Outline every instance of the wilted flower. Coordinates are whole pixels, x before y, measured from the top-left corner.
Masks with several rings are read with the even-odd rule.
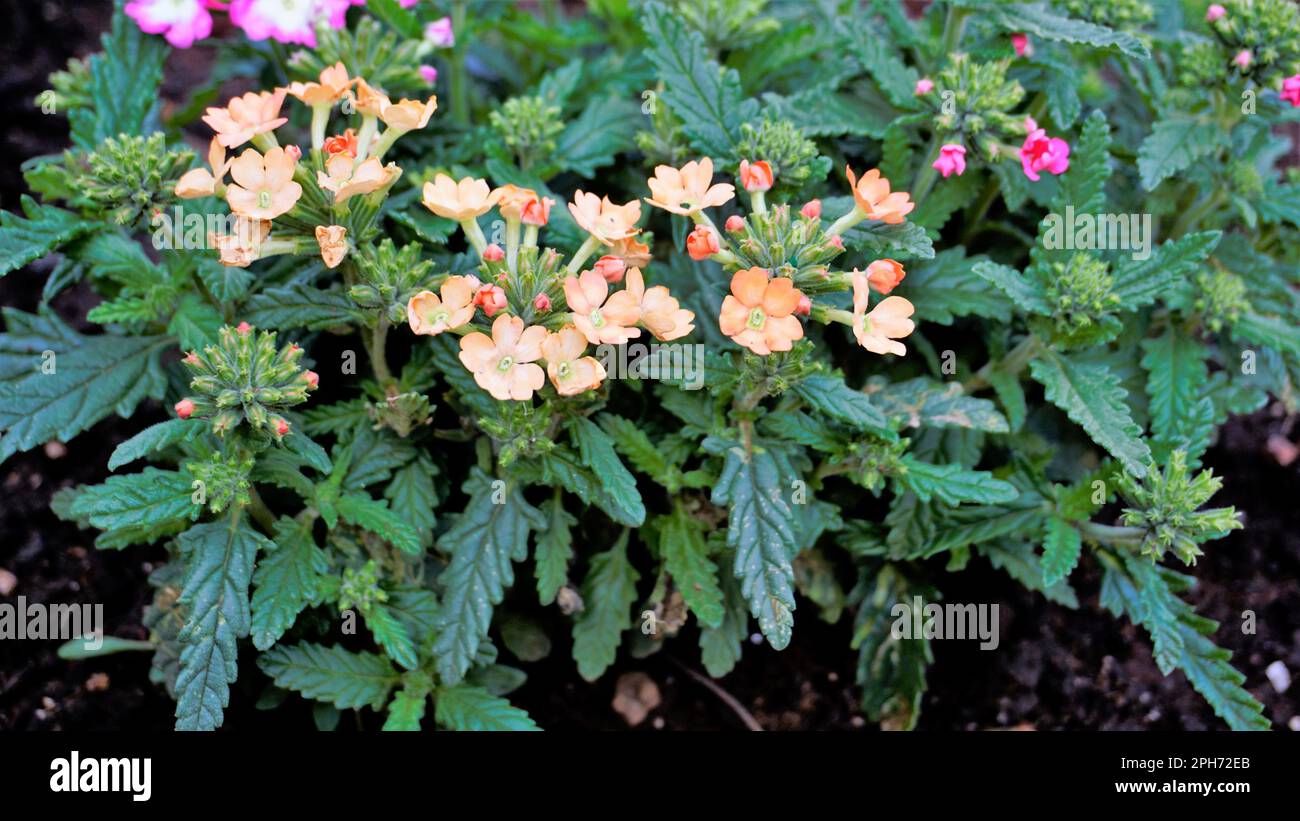
[[[348,246],[346,240],[347,229],[342,226],[333,225],[329,226],[315,226],[315,236],[319,246],[323,260],[328,268],[332,269],[338,266],[348,252]]]
[[[781,277],[770,279],[766,270],[755,267],[735,272],[731,282],[731,293],[724,298],[719,319],[722,332],[738,344],[760,355],[767,355],[774,351],[789,351],[794,341],[803,337],[803,326],[793,314],[803,294],[793,287],[792,279]]]
[[[498,400],[528,400],[545,383],[545,375],[541,367],[535,363],[542,355],[541,345],[548,333],[543,326],[532,326],[525,329],[523,319],[503,314],[493,322],[491,338],[480,332],[470,333],[461,339],[460,361],[473,373],[476,383]]]
[[[409,299],[407,307],[408,322],[413,333],[420,335],[436,335],[448,330],[461,327],[472,320],[475,310],[473,286],[464,276],[451,276],[439,288],[441,296],[430,291],[422,291]]]
[[[626,266],[641,267],[648,265],[652,258],[648,245],[638,242],[634,236],[615,241],[610,247],[610,253],[606,256],[612,256],[621,260]]]
[[[254,219],[238,216],[235,221],[234,232],[227,235],[209,234],[209,244],[217,248],[220,264],[230,267],[246,267],[259,257],[262,244],[270,233],[272,223],[268,220]]]

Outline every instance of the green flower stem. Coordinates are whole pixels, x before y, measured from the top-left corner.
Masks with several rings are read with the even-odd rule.
[[[452,28],[455,38],[450,67],[451,74],[452,118],[459,124],[468,126],[469,122],[469,109],[467,96],[466,59],[466,40],[464,36],[464,30],[467,14],[467,3],[462,0],[452,3]]]
[[[519,250],[521,235],[521,223],[519,219],[507,219],[505,237],[507,266],[512,276],[517,275]]]
[[[1084,538],[1112,546],[1128,546],[1135,547],[1141,544],[1146,534],[1145,530],[1135,527],[1105,525],[1089,521],[1076,522],[1076,527]]]
[[[1030,334],[1000,360],[991,361],[984,366],[972,377],[963,383],[964,392],[971,393],[990,385],[989,378],[996,369],[1011,375],[1017,375],[1027,366],[1029,362],[1042,348],[1042,343],[1037,336]]]
[[[275,517],[261,497],[255,487],[250,485],[248,489],[249,499],[249,510],[253,518],[267,534],[273,533],[275,526]],[[238,516],[237,512],[232,515]]]
[[[938,58],[942,59],[957,50],[963,33],[966,20],[970,13],[969,9],[959,7],[949,2]]]
[[[589,258],[596,248],[600,245],[600,241],[590,234],[571,259],[566,268],[569,274],[576,275],[585,261]]]
[[[1224,188],[1217,188],[1201,202],[1199,206],[1185,210],[1176,222],[1171,232],[1171,239],[1179,239],[1199,224],[1199,222],[1220,207],[1228,196]]]
[[[390,369],[386,360],[386,343],[389,324],[387,316],[381,316],[372,331],[367,346],[367,350],[376,378],[385,389],[395,381]]]
[[[844,231],[848,230],[866,219],[866,214],[855,204],[853,209],[835,221],[825,232],[827,236],[843,236]]]
[[[384,155],[400,137],[407,133],[405,130],[389,127],[384,130],[375,143],[373,148],[372,155],[377,159],[381,159]]]
[[[322,150],[329,117],[332,106],[327,104],[312,105],[311,134],[313,150]]]
[[[460,222],[460,225],[465,234],[467,239],[481,257],[487,247],[486,239],[481,228],[475,218],[470,218]]]

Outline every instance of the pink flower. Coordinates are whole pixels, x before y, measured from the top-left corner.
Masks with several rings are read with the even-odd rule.
[[[400,6],[404,9],[408,9],[414,7],[420,0],[399,0]]]
[[[495,285],[482,285],[474,297],[474,303],[482,307],[486,315],[490,318],[507,306],[507,300],[503,289]]]
[[[126,15],[134,19],[141,30],[150,34],[164,34],[167,42],[178,48],[188,48],[197,40],[207,37],[211,32],[213,24],[212,16],[201,0],[133,0],[123,7]]]
[[[964,146],[949,143],[942,146],[939,156],[932,165],[934,169],[940,172],[945,179],[954,173],[959,176],[963,174],[966,167],[965,155],[966,151]]]
[[[813,199],[803,205],[800,211],[801,216],[808,220],[816,219],[820,217],[822,210],[822,205],[820,199]]]
[[[428,86],[433,86],[437,83],[438,74],[437,69],[430,65],[422,65],[417,69],[421,77]]]
[[[1300,74],[1297,74],[1285,79],[1283,83],[1283,88],[1280,94],[1281,99],[1289,101],[1295,107],[1300,107]]]
[[[487,246],[482,253],[482,260],[490,262],[495,262],[503,260],[506,252],[499,246],[494,243]]]
[[[1013,47],[1017,56],[1022,57],[1032,54],[1032,48],[1026,35],[1022,33],[1013,33],[1011,37]]]
[[[930,93],[934,87],[933,81],[927,78],[921,78],[916,84],[914,93],[918,96],[924,95]]]
[[[811,311],[812,304],[810,298],[806,295],[801,295],[798,304],[795,310],[795,314],[803,316],[809,316]]]
[[[281,417],[274,421],[274,429],[277,436],[282,437],[289,433],[290,427],[288,421]]]
[[[1232,62],[1243,70],[1249,69],[1252,59],[1252,53],[1248,50],[1242,50],[1233,58]]]
[[[726,231],[730,233],[735,233],[744,229],[745,222],[743,218],[738,215],[731,215],[726,221],[724,226]]]
[[[832,235],[827,239],[828,244],[838,250],[844,250],[844,245],[842,237],[838,235]]]
[[[248,334],[251,330],[251,325],[246,322],[240,322],[236,328],[237,332],[243,335]]]
[[[174,409],[177,415],[181,419],[189,419],[195,409],[195,403],[189,399],[183,399],[174,404]]]
[[[622,281],[627,266],[625,261],[619,257],[610,255],[603,255],[593,266],[593,270],[600,275],[609,283],[617,283]]]
[[[1225,16],[1227,12],[1225,7],[1219,4],[1211,4],[1207,10],[1206,15],[1206,21],[1212,23]]]
[[[289,2],[282,0],[231,0],[229,11],[231,22],[238,27],[252,40],[263,40],[269,37],[283,43],[300,44],[315,48],[317,44],[315,29],[317,22],[322,20],[335,30],[345,26],[345,14],[350,4],[349,0],[296,0]]]
[[[1032,181],[1037,181],[1041,178],[1038,172],[1045,170],[1054,175],[1064,173],[1069,167],[1070,146],[1065,140],[1058,138],[1048,138],[1044,129],[1039,128],[1032,118],[1027,118],[1025,123],[1028,133],[1019,153],[1025,175]]]
[[[425,29],[424,35],[435,47],[444,48],[450,48],[454,46],[455,40],[450,17],[444,17],[429,24]]]

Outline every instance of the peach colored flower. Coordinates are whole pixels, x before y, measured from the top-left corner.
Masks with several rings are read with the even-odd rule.
[[[725,230],[730,233],[735,233],[744,229],[746,220],[738,215],[733,215],[728,217],[724,225]]]
[[[394,179],[396,174],[400,173],[397,166],[391,163],[386,167],[378,158],[370,157],[358,164],[352,156],[341,153],[331,156],[326,162],[326,170],[317,174],[317,182],[322,189],[329,191],[334,195],[334,202],[342,202],[353,196],[371,193],[382,188]]]
[[[597,388],[607,375],[601,363],[593,357],[584,356],[588,342],[584,335],[572,325],[565,325],[560,331],[549,334],[542,344],[542,354],[547,363],[546,369],[552,383],[560,395],[569,396]]]
[[[907,192],[890,192],[890,181],[880,175],[879,169],[870,169],[859,181],[850,167],[846,166],[846,174],[851,186],[856,205],[867,217],[889,224],[902,223],[915,206]]]
[[[226,150],[218,138],[214,137],[210,144],[208,162],[211,170],[201,168],[192,170],[183,175],[178,181],[175,188],[176,195],[184,199],[190,199],[214,195],[217,186],[221,185],[232,161],[226,159]]]
[[[679,303],[665,286],[654,286],[646,289],[640,269],[632,268],[627,271],[627,282],[625,292],[629,294],[637,306],[640,314],[639,322],[646,328],[660,341],[669,341],[688,335],[694,328],[693,323],[695,316],[692,311],[681,308]]]
[[[209,107],[201,119],[213,129],[222,145],[228,148],[234,148],[262,133],[272,131],[287,122],[287,118],[278,116],[287,90],[280,88],[273,92],[249,93],[231,99],[225,108]]]
[[[626,266],[639,267],[644,267],[649,264],[652,258],[648,245],[640,242],[633,237],[628,237],[614,242],[610,248],[610,252],[607,256],[615,257],[623,261]]]
[[[794,341],[803,337],[803,324],[793,315],[803,294],[793,287],[792,279],[781,277],[769,279],[766,269],[754,267],[738,271],[733,275],[730,294],[724,298],[719,319],[722,332],[738,344],[760,355],[767,355],[774,351],[789,351]]]
[[[319,82],[292,82],[287,89],[288,94],[308,105],[331,105],[339,101],[359,79],[350,79],[346,68],[342,62],[336,62],[335,64],[322,70],[319,76]]]
[[[328,137],[324,142],[323,147],[327,156],[331,157],[335,155],[342,154],[355,158],[358,152],[358,140],[354,129],[348,128],[340,135]]]
[[[271,220],[291,210],[302,195],[302,188],[293,178],[295,163],[281,147],[274,147],[263,156],[250,147],[231,163],[231,172],[234,182],[227,187],[226,197],[231,210],[239,215],[255,219]]]
[[[818,199],[813,199],[804,204],[800,209],[800,213],[802,217],[808,220],[818,219],[821,215],[822,211],[822,202]]]
[[[686,238],[686,249],[691,259],[698,261],[706,259],[720,251],[720,245],[716,232],[709,225],[698,224]]]
[[[324,226],[317,225],[315,229],[315,236],[319,246],[323,260],[328,268],[332,269],[338,266],[348,252],[348,245],[346,239],[347,228],[338,225]]]
[[[618,205],[610,201],[608,197],[601,198],[594,194],[576,190],[574,200],[568,207],[578,225],[606,246],[611,246],[617,241],[632,237],[639,232],[634,226],[640,217],[640,201],[636,200],[623,205]]]
[[[740,180],[744,188],[750,192],[764,192],[770,190],[774,184],[774,175],[769,162],[761,161],[752,164],[747,160],[742,160],[740,164],[739,173]]]
[[[866,267],[866,275],[870,285],[882,295],[887,295],[905,278],[905,272],[903,266],[895,260],[886,258],[874,261]],[[855,268],[854,274],[858,273]]]
[[[866,311],[870,297],[870,286],[867,277],[858,272],[853,275],[853,332],[859,344],[869,351],[880,354],[893,353],[901,356],[906,354],[906,348],[902,343],[895,341],[911,334],[916,326],[910,318],[914,311],[912,303],[904,298],[895,296],[886,297],[869,312]]]
[[[711,158],[706,157],[701,160],[688,162],[680,169],[665,165],[658,165],[655,170],[655,176],[647,181],[653,196],[644,200],[649,204],[680,215],[688,215],[706,208],[720,206],[734,198],[734,186],[726,183],[712,184],[714,170]]]
[[[425,182],[422,201],[426,208],[439,216],[461,222],[476,218],[489,210],[496,204],[498,195],[492,191],[485,180],[466,177],[457,182],[447,175],[439,173],[432,182]]]
[[[627,265],[623,260],[616,256],[610,255],[604,255],[598,259],[593,266],[593,270],[601,275],[607,282],[614,284],[622,281]]]
[[[270,220],[251,219],[241,216],[237,216],[232,234],[220,235],[213,233],[208,236],[209,244],[218,250],[221,264],[230,267],[247,267],[259,257],[261,245],[269,234],[272,226]]]
[[[567,277],[563,286],[568,306],[572,312],[573,322],[592,344],[621,344],[640,335],[640,329],[633,327],[638,320],[640,311],[635,299],[628,291],[621,291],[609,296],[609,286],[604,277],[594,271],[584,271],[577,277]]]
[[[474,289],[464,276],[451,276],[441,285],[440,296],[430,291],[422,291],[409,299],[407,308],[408,322],[413,333],[420,335],[437,335],[447,330],[461,327],[471,321],[475,312]]]
[[[391,105],[389,98],[385,94],[369,85],[363,78],[356,78],[356,89],[353,97],[355,110],[365,116],[380,117],[387,106]]]
[[[523,319],[503,314],[493,322],[491,338],[478,331],[461,338],[460,360],[473,374],[478,385],[499,400],[528,400],[545,383],[545,375],[541,367],[535,363],[542,355],[541,346],[548,333],[543,326],[524,327]]]
[[[403,99],[397,103],[391,103],[383,108],[379,116],[388,127],[404,132],[424,128],[437,108],[437,96],[430,96],[427,101],[421,102],[417,100]]]

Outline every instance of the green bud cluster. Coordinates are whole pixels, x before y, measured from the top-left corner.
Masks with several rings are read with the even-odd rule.
[[[779,29],[780,23],[776,18],[764,14],[769,0],[673,0],[673,11],[684,22],[703,36],[713,50],[724,47],[734,49],[751,44]]]
[[[358,306],[380,312],[393,324],[400,325],[406,321],[407,303],[411,296],[431,285],[433,262],[421,259],[420,245],[416,243],[405,245],[399,250],[391,239],[386,238],[376,246],[366,246],[353,257],[357,261],[358,283],[349,289],[349,296]]]
[[[1128,29],[1139,28],[1153,21],[1155,16],[1154,9],[1151,4],[1142,0],[1061,0],[1060,5],[1074,17],[1078,17],[1113,28]]]
[[[1088,253],[1075,253],[1067,261],[1054,263],[1050,266],[1046,291],[1048,302],[1054,306],[1053,319],[1056,333],[1065,337],[1087,332],[1101,322],[1105,316],[1121,302],[1120,297],[1113,292],[1114,279],[1106,262]]]
[[[1243,312],[1249,310],[1250,306],[1247,296],[1247,288],[1243,280],[1235,274],[1221,269],[1198,272],[1196,279],[1197,295],[1193,306],[1202,316],[1205,326],[1216,333],[1235,324]]]
[[[168,149],[164,135],[159,131],[148,137],[122,135],[104,140],[95,150],[86,156],[74,174],[74,189],[97,210],[110,220],[120,225],[134,225],[143,217],[176,202],[174,191],[177,180],[196,162],[193,153],[187,149]]]
[[[830,160],[820,156],[817,145],[806,137],[794,123],[767,115],[757,124],[743,123],[737,146],[737,155],[752,160],[765,160],[771,165],[775,179],[775,189],[796,193],[806,185],[821,182],[830,170]]]
[[[90,107],[93,101],[92,82],[88,62],[74,58],[69,60],[66,69],[52,73],[49,77],[50,85],[55,94],[55,111],[64,115],[71,110]],[[42,106],[42,100],[39,96],[36,101],[37,106]]]
[[[210,454],[207,460],[193,460],[186,463],[186,468],[195,479],[203,483],[204,491],[209,509],[217,515],[230,506],[243,507],[249,503],[251,482],[249,477],[256,461],[253,454],[238,448],[237,452],[226,455],[214,452]]]
[[[565,323],[567,315],[562,310],[538,311],[535,305],[537,294],[545,293],[553,305],[563,305],[563,282],[567,275],[563,268],[564,258],[554,249],[534,246],[520,248],[516,275],[509,277],[507,261],[483,261],[480,266],[480,279],[486,283],[495,283],[504,289],[511,312],[523,319],[526,324],[543,324],[555,331]]]
[[[551,428],[552,414],[543,406],[535,408],[528,402],[497,403],[497,417],[480,417],[477,421],[481,430],[498,443],[498,465],[504,468],[521,458],[527,459],[543,455],[553,450],[556,445],[548,434]]]
[[[764,213],[751,213],[745,221],[743,230],[728,235],[730,246],[737,259],[737,268],[759,267],[772,271],[772,277],[791,277],[796,287],[808,295],[843,290],[843,284],[830,273],[829,264],[844,251],[825,236],[820,219],[792,218],[790,204],[775,207]]]
[[[1128,506],[1124,510],[1122,521],[1125,525],[1143,529],[1141,552],[1158,560],[1171,549],[1185,564],[1193,564],[1203,552],[1197,545],[1221,537],[1243,525],[1232,507],[1198,510],[1222,487],[1222,481],[1206,469],[1189,478],[1185,451],[1173,451],[1163,471],[1152,465],[1144,479],[1139,481],[1124,472],[1116,476],[1116,488]]]
[[[906,472],[906,468],[901,462],[901,458],[908,448],[910,440],[903,437],[891,442],[873,436],[851,443],[846,459],[853,463],[855,470],[848,476],[866,489],[874,491],[882,486],[886,478]]]
[[[385,401],[367,404],[367,413],[377,426],[390,428],[404,439],[416,426],[426,424],[430,419],[432,412],[432,405],[423,393],[412,391],[389,396]]]
[[[344,568],[342,582],[339,589],[338,605],[341,611],[355,608],[367,615],[376,603],[385,603],[388,599],[388,594],[380,587],[378,567],[374,559],[370,559],[360,569]]]
[[[773,397],[782,395],[793,385],[823,368],[809,357],[815,347],[807,339],[796,341],[790,351],[773,353],[767,356],[759,356],[746,352],[741,363],[737,392],[745,394],[761,391],[763,395]]]
[[[1257,199],[1264,191],[1264,182],[1254,163],[1246,160],[1239,160],[1231,163],[1228,168],[1228,178],[1233,191],[1249,199]]]
[[[948,66],[937,76],[933,98],[940,109],[933,122],[945,142],[957,142],[972,145],[989,142],[984,137],[998,139],[1024,135],[1023,116],[1010,113],[1022,102],[1025,92],[1019,81],[1006,79],[1011,60],[1005,59],[989,62],[974,62],[965,53],[951,56]]]
[[[1219,45],[1211,42],[1202,41],[1183,46],[1177,60],[1179,84],[1186,88],[1197,88],[1221,83],[1227,77],[1225,68],[1230,58],[1225,58]]]
[[[556,146],[554,139],[564,128],[560,107],[547,103],[541,96],[511,97],[489,116],[491,126],[505,144],[518,158],[521,167],[526,168],[553,152]]]
[[[236,328],[225,326],[219,331],[219,343],[189,354],[182,361],[193,375],[190,386],[196,395],[182,401],[191,403],[184,415],[210,419],[213,432],[221,437],[245,421],[256,434],[273,437],[277,442],[289,432],[289,424],[283,415],[284,410],[307,400],[309,391],[315,388],[318,378],[316,374],[298,367],[304,350],[293,342],[277,351],[274,332],[255,333],[246,323]]]
[[[1251,63],[1245,73],[1262,85],[1276,86],[1281,76],[1289,76],[1300,71],[1300,7],[1292,0],[1225,0],[1226,15],[1209,25],[1219,43],[1220,69],[1219,80],[1226,76],[1226,68],[1234,56],[1244,50],[1251,52]]]

